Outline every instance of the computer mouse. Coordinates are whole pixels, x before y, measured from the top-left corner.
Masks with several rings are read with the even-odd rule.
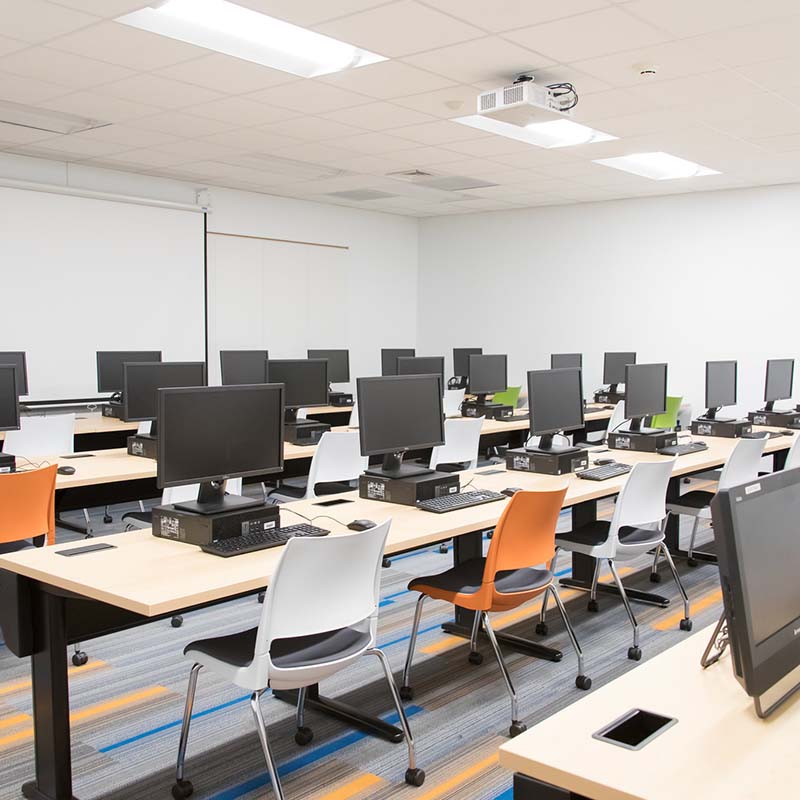
[[[794,435],[795,431],[787,429],[785,429],[780,431],[780,434],[785,436],[789,436]]]
[[[357,519],[350,522],[347,526],[347,528],[354,531],[362,531],[376,527],[376,523],[374,521],[367,519]]]
[[[61,466],[57,468],[57,473],[63,475],[73,475],[76,471],[75,467],[68,465],[64,465],[66,466]]]
[[[518,487],[509,487],[502,489],[500,493],[508,497],[512,497],[516,493],[522,489]]]
[[[693,443],[698,445],[705,446],[703,447],[707,446],[707,443],[705,441],[699,440],[693,440]]]
[[[606,457],[607,458],[603,458],[595,459],[593,463],[600,466],[609,465],[615,463],[615,459]]]

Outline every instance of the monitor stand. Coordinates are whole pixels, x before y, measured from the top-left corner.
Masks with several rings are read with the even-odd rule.
[[[553,442],[555,434],[545,434],[540,436],[540,441],[538,446],[534,447],[525,446],[525,450],[531,453],[540,453],[548,455],[559,455],[577,452],[581,449],[572,445],[555,445]]]
[[[725,424],[726,423],[731,423],[735,421],[733,418],[721,418],[717,417],[717,413],[721,408],[708,408],[705,414],[697,419],[704,421],[712,421]]]
[[[174,507],[179,510],[204,515],[212,515],[264,505],[263,501],[236,495],[226,495],[225,490],[225,480],[200,483],[197,500],[175,503]]]
[[[652,436],[664,432],[663,429],[649,428],[641,426],[643,418],[634,418],[631,419],[628,432],[632,434],[647,436]]]
[[[403,459],[404,452],[388,453],[384,455],[381,468],[376,467],[365,470],[365,474],[376,477],[380,477],[394,480],[431,474],[435,471],[431,469],[420,465],[403,464]]]

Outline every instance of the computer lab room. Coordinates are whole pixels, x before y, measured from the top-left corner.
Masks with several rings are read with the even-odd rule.
[[[0,0],[0,800],[760,800],[798,797],[800,701],[800,340],[797,335],[800,177],[800,2],[776,0]]]

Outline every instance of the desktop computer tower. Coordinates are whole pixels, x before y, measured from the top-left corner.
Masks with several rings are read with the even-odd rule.
[[[621,393],[601,389],[594,393],[594,403],[599,404],[604,404],[615,405],[619,402],[625,400],[625,395]]]
[[[102,416],[107,417],[121,419],[122,417],[123,404],[115,401],[111,401],[101,406]]]
[[[728,438],[739,438],[748,433],[752,432],[752,423],[744,420],[712,420],[700,418],[692,421],[691,426],[691,434],[699,436],[706,436]]]
[[[336,392],[329,392],[329,401],[330,405],[336,407],[349,406],[353,406],[353,397],[352,393]]]
[[[514,410],[512,406],[495,403],[480,404],[474,401],[466,401],[462,403],[462,416],[474,418],[481,417],[488,419],[502,419],[512,417]]]
[[[776,427],[783,427],[800,425],[800,411],[789,411],[781,412],[761,410],[748,413],[748,419],[752,424],[757,425]]]
[[[587,451],[576,448],[565,452],[556,452],[550,453],[523,448],[509,449],[506,453],[506,466],[508,470],[530,472],[551,475],[559,475],[571,473],[587,468],[589,459]]]
[[[458,493],[460,489],[459,474],[436,472],[396,479],[374,475],[362,474],[359,478],[359,498],[413,506],[420,501]]]
[[[608,434],[608,448],[614,450],[624,450],[636,452],[649,452],[654,453],[666,447],[677,445],[678,441],[677,433],[669,431],[662,431],[653,433],[616,432]]]
[[[279,527],[279,506],[265,504],[258,506],[207,515],[176,509],[174,505],[157,506],[153,509],[152,524],[152,532],[154,536],[200,546],[207,545],[215,541],[261,532]]]
[[[142,457],[157,460],[158,442],[157,438],[147,435],[134,435],[127,438],[127,451],[129,455]]]
[[[332,428],[329,424],[312,421],[302,421],[295,423],[286,423],[284,430],[284,441],[300,446],[316,445],[319,441],[323,434]]]
[[[14,455],[6,453],[0,453],[0,474],[4,474],[14,472],[16,471],[16,460]]]

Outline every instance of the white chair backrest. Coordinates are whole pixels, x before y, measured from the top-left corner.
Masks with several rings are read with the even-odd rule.
[[[162,494],[162,505],[185,502],[195,500],[197,497],[200,484],[195,483],[181,486],[165,488]],[[242,478],[237,478],[228,480],[226,486],[226,493],[233,495],[242,495]]]
[[[469,468],[474,469],[477,465],[480,438],[484,417],[474,418],[446,419],[444,424],[445,438],[445,445],[433,448],[430,464],[430,468],[434,469],[439,464],[469,462]]]
[[[375,527],[358,533],[338,534],[325,537],[299,537],[290,539],[284,548],[268,589],[258,629],[255,653],[257,657],[267,655],[272,640],[323,633],[369,621],[374,642],[378,616],[381,562],[391,522],[389,518]]]
[[[758,477],[760,461],[767,438],[763,437],[754,439],[740,439],[723,467],[718,486],[718,490],[727,489],[754,480]]]
[[[666,515],[666,495],[668,485],[676,459],[674,458],[661,462],[642,462],[634,465],[618,497],[610,527],[609,540],[618,541],[618,531],[625,526],[642,527],[650,527],[661,522]]]
[[[358,407],[355,401],[351,410],[350,417],[348,423],[348,427],[353,428],[359,428],[359,422]]]
[[[464,400],[465,394],[465,389],[458,389],[454,390],[446,390],[444,394],[444,414],[448,417],[453,417],[459,415],[461,412],[461,406]]]
[[[800,435],[796,436],[794,441],[788,452],[784,469],[791,469],[800,467]]]
[[[137,435],[141,436],[145,436],[149,435],[151,431],[152,421],[143,421],[138,423]]]
[[[305,498],[310,499],[317,497],[314,491],[315,484],[330,482],[343,482],[357,479],[368,467],[368,457],[361,456],[360,445],[360,436],[358,431],[328,431],[323,434],[318,443],[311,462]]]
[[[32,457],[73,454],[74,447],[75,413],[68,414],[56,414],[48,416],[21,416],[20,421],[21,429],[5,432],[4,452],[25,457]]]
[[[691,426],[693,408],[690,403],[682,403],[679,409],[677,417],[681,430],[689,430]]]
[[[619,401],[615,406],[608,424],[607,434],[624,429],[626,420],[625,415],[625,405],[624,401]]]
[[[306,420],[308,417],[308,408],[298,408],[297,411],[297,420]]]

